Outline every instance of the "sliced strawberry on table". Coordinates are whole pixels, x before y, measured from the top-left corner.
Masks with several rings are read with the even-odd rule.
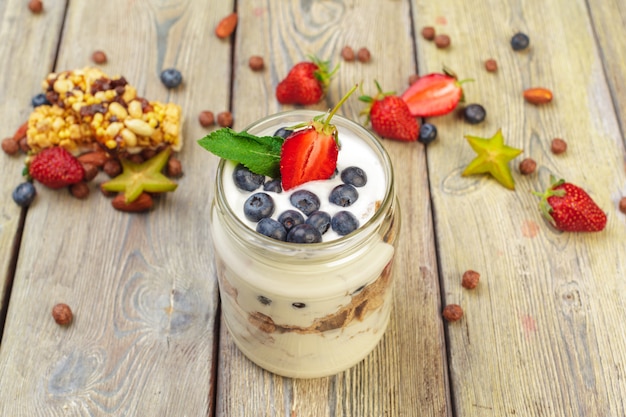
[[[276,97],[280,104],[288,104],[309,105],[318,103],[324,95],[331,78],[334,74],[338,67],[329,72],[329,63],[312,57],[310,61],[305,61],[297,63],[289,72],[285,78],[277,85],[276,92]]]
[[[602,210],[583,189],[562,179],[557,181],[553,177],[551,185],[544,193],[534,192],[534,194],[540,197],[539,207],[542,214],[555,228],[562,231],[575,232],[594,232],[603,230],[606,226],[607,220],[606,214]]]
[[[288,190],[309,181],[329,179],[335,172],[339,148],[338,132],[336,126],[330,123],[332,118],[339,108],[355,90],[356,85],[345,95],[329,113],[320,115],[302,126],[297,126],[293,133],[287,137],[281,148],[280,171],[283,189]]]
[[[405,141],[416,141],[419,135],[419,124],[417,120],[411,113],[406,103],[399,97],[391,93],[383,93],[379,84],[375,81],[378,91],[374,97],[368,96],[362,96],[358,99],[370,104],[361,113],[367,115],[373,130],[382,137],[390,139]]]
[[[401,95],[402,100],[406,102],[413,117],[428,117],[439,116],[447,114],[454,110],[463,97],[462,83],[469,80],[458,81],[455,75],[449,72],[443,73],[432,73],[419,78]]]
[[[80,182],[84,177],[84,169],[81,163],[72,154],[62,147],[54,146],[56,147],[47,148],[36,154],[29,163],[28,170],[31,177],[49,188],[57,189]]]

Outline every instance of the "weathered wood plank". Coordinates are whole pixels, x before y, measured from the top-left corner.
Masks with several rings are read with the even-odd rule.
[[[431,120],[439,126],[440,138],[428,148],[429,174],[433,200],[445,303],[460,303],[466,311],[462,321],[448,325],[452,396],[458,416],[542,415],[559,416],[586,415],[624,415],[626,339],[618,319],[626,309],[624,217],[617,209],[617,202],[624,192],[623,145],[585,1],[534,2],[490,1],[465,3],[414,1],[417,29],[429,24],[452,37],[452,47],[443,51],[419,39],[419,65],[423,73],[438,71],[444,63],[464,78],[474,78],[475,82],[464,85],[468,103],[479,102],[487,108],[487,120],[478,126],[467,125],[452,115]],[[557,233],[541,220],[532,191],[546,188],[551,173],[584,187],[608,214],[607,230],[596,234]],[[463,138],[466,134],[490,137],[501,127],[508,145],[524,149],[524,154],[511,163],[517,183],[516,192],[508,191],[490,178],[459,176],[475,155]],[[522,90],[536,86],[549,87],[556,95],[552,104],[538,107],[523,102]],[[482,273],[482,283],[472,292],[460,287],[461,274],[469,268]],[[508,41],[517,30],[529,34],[532,46],[526,52],[513,52]],[[538,172],[529,176],[521,176],[517,167],[523,157],[531,157],[538,162]],[[566,153],[558,156],[550,152],[550,141],[557,136],[565,139],[569,146]],[[483,61],[495,57],[501,69],[495,74],[485,72]]]
[[[0,414],[18,416],[47,415],[171,415],[204,416],[213,414],[213,388],[212,371],[215,341],[214,328],[217,303],[209,229],[209,204],[213,188],[211,174],[217,159],[200,152],[194,140],[206,134],[196,121],[199,110],[207,108],[219,111],[228,108],[231,42],[218,40],[211,31],[220,17],[232,11],[233,2],[157,1],[126,2],[73,1],[68,11],[57,67],[58,71],[89,65],[92,50],[106,50],[110,61],[102,68],[111,75],[122,74],[148,99],[177,102],[183,107],[187,122],[184,131],[187,142],[180,155],[185,173],[175,193],[160,197],[153,211],[145,215],[124,214],[111,209],[110,202],[97,191],[97,185],[106,179],[102,174],[91,186],[92,195],[85,201],[76,200],[66,193],[41,189],[37,202],[28,212],[0,357]],[[51,319],[50,310],[56,302],[67,302],[75,311],[75,322],[68,328],[61,328]],[[157,76],[166,67],[178,67],[185,77],[184,86],[173,91],[165,90]],[[29,98],[30,90],[14,89],[14,97]],[[32,84],[38,84],[43,76],[34,74]],[[25,68],[35,59],[23,62]]]
[[[17,0],[10,0],[0,3],[0,140],[12,136],[21,124],[25,122],[31,109],[30,104],[31,97],[40,91],[41,80],[52,69],[66,2],[55,2],[47,5],[44,12],[36,15],[31,13],[24,2]],[[23,166],[23,154],[11,157],[2,152],[0,156],[0,193],[1,197],[0,202],[0,322],[6,310],[5,297],[12,275],[11,266],[14,261],[13,251],[20,222],[20,209],[13,201],[11,195],[13,190],[22,180],[21,173]],[[19,38],[19,42],[12,41]]]
[[[390,326],[380,346],[359,365],[337,376],[311,380],[296,380],[275,376],[253,365],[235,347],[224,326],[221,330],[217,415],[360,416],[404,415],[445,416],[450,412],[447,402],[444,344],[442,328],[439,318],[440,301],[424,152],[420,144],[394,143],[387,141],[385,145],[394,163],[399,197],[403,213],[400,243],[394,267],[396,283],[395,305]],[[415,72],[408,2],[301,2],[238,2],[240,21],[237,33],[233,101],[237,127],[241,128],[261,117],[292,106],[280,107],[274,96],[275,87],[293,65],[310,54],[342,65],[332,83],[326,102],[312,107],[322,110],[332,106],[356,82],[362,82],[366,93],[375,93],[374,78],[387,90],[404,90],[409,75]],[[341,62],[340,51],[345,44],[356,50],[367,46],[373,55],[369,64]],[[354,95],[343,107],[342,113],[356,121],[363,106]],[[262,73],[252,73],[246,65],[250,55],[264,55],[267,69]]]

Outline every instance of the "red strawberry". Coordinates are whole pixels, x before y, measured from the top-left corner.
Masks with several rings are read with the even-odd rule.
[[[463,91],[461,87],[462,81],[458,81],[455,75],[445,73],[434,73],[421,77],[408,88],[401,96],[401,97],[407,104],[412,115],[416,117],[428,117],[444,115],[454,110],[463,97]]]
[[[378,135],[385,138],[406,141],[416,141],[419,135],[419,124],[416,118],[412,116],[406,103],[399,97],[390,93],[383,93],[378,83],[376,82],[378,93],[375,97],[366,96],[362,96],[358,99],[371,104],[361,112],[367,114],[373,129]]]
[[[355,91],[356,85],[348,92],[330,112],[316,117],[311,121],[305,124],[303,128],[295,130],[284,142],[281,149],[280,166],[281,180],[283,189],[287,190],[309,181],[329,179],[335,172],[339,148],[338,132],[335,126],[329,123],[332,117],[343,103]]]
[[[604,230],[607,220],[606,215],[583,189],[562,179],[555,182],[553,178],[552,185],[543,193],[534,192],[534,194],[541,197],[539,207],[544,217],[556,228],[561,231],[578,232],[592,232]]]
[[[289,104],[308,105],[318,103],[324,95],[330,79],[337,69],[337,66],[330,74],[328,71],[328,62],[321,61],[316,58],[311,58],[312,62],[307,61],[296,64],[289,72],[286,78],[279,83],[276,90],[276,97],[280,104]]]
[[[29,172],[30,176],[44,185],[54,189],[58,189],[82,181],[84,177],[84,169],[81,163],[71,154],[65,149],[61,147],[52,147],[43,150],[34,156],[29,165]]]

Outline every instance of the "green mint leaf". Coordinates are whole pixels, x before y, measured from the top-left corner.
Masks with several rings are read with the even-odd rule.
[[[246,132],[236,132],[229,128],[223,128],[212,132],[203,138],[198,140],[198,144],[205,149],[221,158],[241,163],[254,173],[276,178],[280,177],[280,157],[281,149],[284,139],[280,137],[268,136],[261,137],[252,135]]]

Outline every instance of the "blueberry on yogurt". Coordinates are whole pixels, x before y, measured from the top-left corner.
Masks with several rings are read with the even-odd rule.
[[[285,139],[291,135],[292,132],[293,134],[293,130],[285,127],[281,127],[274,133],[274,137],[275,136],[281,137]]]
[[[332,217],[331,222],[331,226],[334,231],[338,234],[342,236],[346,235],[356,230],[359,226],[359,222],[355,215],[348,211],[339,211]]]
[[[309,215],[320,208],[320,201],[318,197],[313,193],[309,191],[305,190],[298,190],[293,193],[290,197],[290,201],[293,206],[304,213],[305,215]]]
[[[273,214],[275,208],[273,199],[267,194],[262,192],[258,192],[250,196],[244,203],[244,214],[247,219],[254,222],[259,222],[261,219],[269,217]]]
[[[303,215],[299,212],[295,210],[286,210],[279,215],[278,219],[278,223],[282,225],[288,233],[293,227],[305,222]]]
[[[272,179],[272,180],[265,182],[263,186],[264,191],[279,193],[282,193],[282,189],[281,180],[279,179]]]
[[[237,187],[242,190],[247,191],[253,191],[260,187],[265,181],[265,176],[251,172],[248,168],[241,164],[238,164],[235,168],[233,172],[233,179]]]
[[[287,242],[298,243],[317,243],[322,242],[322,235],[319,230],[312,226],[308,224],[304,223],[293,227],[287,235]]]
[[[324,211],[319,211],[319,210],[310,214],[308,218],[306,219],[305,223],[309,224],[313,226],[319,230],[322,235],[330,228],[331,218],[330,214]]]
[[[340,184],[334,188],[331,192],[329,197],[329,201],[334,204],[343,207],[347,207],[352,205],[359,198],[358,192],[355,187],[349,184]]]
[[[280,222],[269,217],[261,219],[257,224],[256,231],[268,237],[281,241],[286,241],[287,231],[283,225]]]
[[[341,179],[344,183],[349,184],[355,187],[361,187],[367,184],[367,176],[365,172],[361,168],[353,166],[344,169],[341,173]]]

